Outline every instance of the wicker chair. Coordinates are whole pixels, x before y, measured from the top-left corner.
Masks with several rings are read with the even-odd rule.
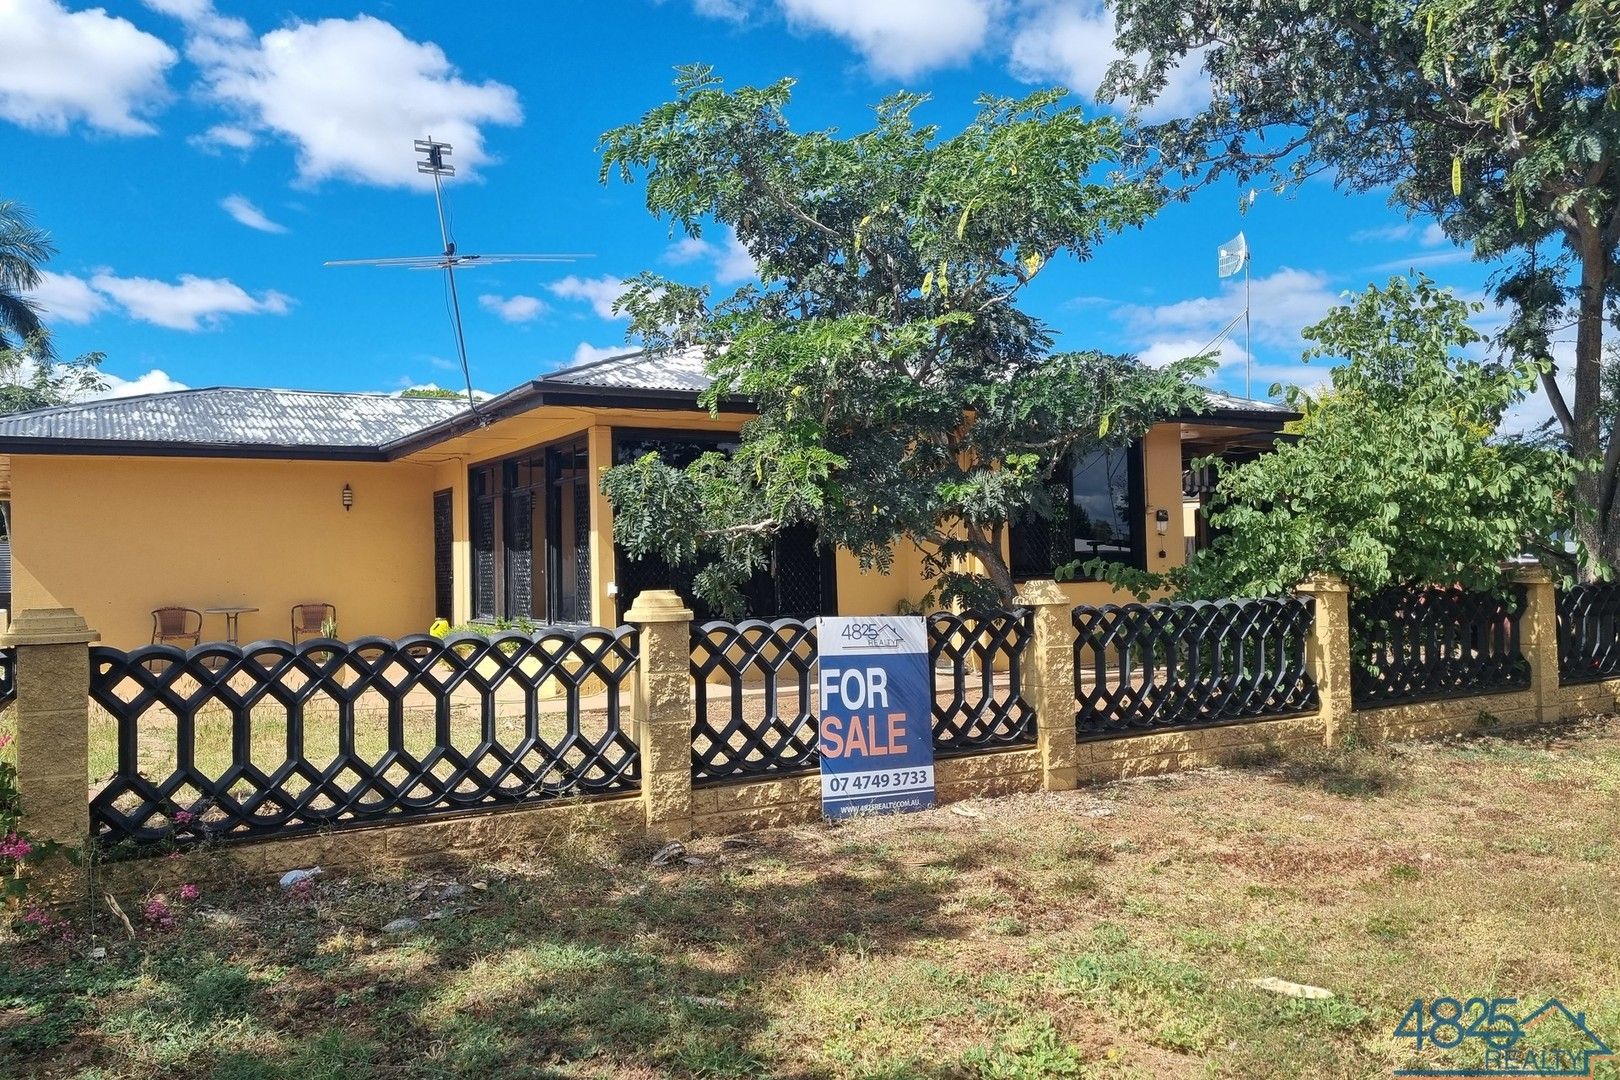
[[[183,642],[192,647],[199,645],[204,617],[198,610],[182,607],[163,607],[153,610],[153,644]]]
[[[306,637],[324,637],[323,628],[329,619],[335,625],[337,617],[335,605],[321,603],[307,603],[294,606],[291,610],[292,640],[296,643]]]

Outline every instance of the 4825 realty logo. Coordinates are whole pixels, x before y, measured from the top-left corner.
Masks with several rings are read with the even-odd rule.
[[[1411,1040],[1419,1059],[1441,1059],[1396,1070],[1396,1076],[1426,1076],[1481,1077],[1514,1076],[1559,1077],[1590,1076],[1598,1060],[1613,1053],[1588,1023],[1585,1013],[1573,1011],[1554,998],[1522,1005],[1517,998],[1441,998],[1413,1000],[1392,1032],[1397,1040]]]

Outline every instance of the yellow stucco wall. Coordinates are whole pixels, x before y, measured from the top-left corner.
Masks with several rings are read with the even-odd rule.
[[[262,610],[241,616],[241,640],[288,636],[292,604],[323,601],[337,606],[340,635],[397,635],[425,630],[432,617],[432,470],[408,464],[14,455],[13,460],[13,608],[75,607],[108,644],[127,649],[150,641],[153,608],[170,604],[195,608],[241,604]],[[223,616],[207,615],[204,641],[224,638]],[[346,482],[355,492],[353,509],[344,511],[340,494]]]
[[[583,433],[597,474],[610,464],[612,428],[735,431],[747,419],[739,415],[712,417],[702,411],[548,408],[498,422],[395,462],[367,463],[128,457],[14,456],[14,608],[67,606],[80,610],[108,643],[127,648],[149,641],[152,608],[172,604],[197,608],[241,603],[262,609],[241,619],[241,640],[287,636],[292,604],[325,601],[337,605],[342,636],[397,635],[425,630],[433,617],[432,494],[451,490],[454,522],[455,622],[469,620],[471,547],[467,484],[468,467]],[[1145,469],[1150,569],[1164,569],[1184,559],[1179,424],[1161,424],[1145,440]],[[838,607],[845,615],[890,612],[919,601],[929,590],[918,551],[905,543],[897,549],[891,574],[862,570],[848,551],[836,554]],[[598,490],[593,493],[592,585],[595,622],[613,625],[633,598],[612,595],[611,508]],[[1078,604],[1128,599],[1097,583],[1067,583],[1063,590]],[[206,616],[204,640],[224,637],[222,616]],[[1172,511],[1162,543],[1151,520],[1159,507]],[[354,509],[344,512],[339,495],[346,482],[355,490]]]

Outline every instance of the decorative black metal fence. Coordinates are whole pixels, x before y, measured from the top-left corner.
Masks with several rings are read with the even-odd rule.
[[[7,706],[16,698],[16,652],[14,648],[2,648],[0,652],[0,709]]]
[[[1589,682],[1620,677],[1620,583],[1580,584],[1558,592],[1557,605],[1560,682],[1566,684]]]
[[[1447,696],[1492,693],[1529,687],[1531,674],[1529,663],[1521,653],[1519,621],[1526,595],[1521,585],[1504,596],[1447,587],[1398,587],[1365,597],[1352,597],[1350,612],[1352,644],[1351,682],[1352,702],[1360,708]]]
[[[695,783],[811,770],[818,767],[817,725],[813,687],[817,650],[814,623],[783,618],[775,621],[747,620],[737,623],[714,621],[694,625],[692,635],[692,671],[695,699],[692,749]]]
[[[696,783],[808,771],[818,768],[818,695],[814,674],[818,654],[815,621],[711,621],[693,627],[692,674],[694,683],[693,768]],[[928,617],[929,651],[934,680],[933,736],[936,753],[941,756],[1031,743],[1035,736],[1035,712],[1022,695],[1022,654],[1032,632],[1028,612],[1022,610],[937,613]]]
[[[929,617],[929,654],[936,681],[933,709],[933,729],[937,756],[1034,742],[1037,716],[1023,695],[1023,652],[1032,632],[1030,612],[1021,608],[1008,611],[969,611],[959,614],[940,612]]]
[[[633,789],[640,780],[639,750],[625,731],[625,686],[637,662],[635,631],[620,629],[546,630],[536,635],[364,638],[347,644],[332,640],[205,645],[188,651],[161,645],[126,651],[92,647],[90,695],[117,733],[116,767],[91,802],[92,829],[106,843],[144,845],[253,837]]]
[[[1295,714],[1318,708],[1318,691],[1306,665],[1305,646],[1314,615],[1313,601],[1306,597],[1092,606],[1077,606],[1071,615],[1075,626],[1076,728],[1082,738],[1134,731],[1220,724],[1242,719]]]

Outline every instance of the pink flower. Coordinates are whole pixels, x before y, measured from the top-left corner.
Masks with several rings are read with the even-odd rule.
[[[13,736],[9,734],[0,734],[0,749],[3,749],[13,741]]]
[[[180,886],[178,894],[181,901],[193,901],[197,900],[200,894],[199,889],[193,884],[184,884]]]
[[[194,820],[194,816],[190,811],[184,810],[178,810],[173,814],[172,819],[173,823],[177,826],[182,826],[190,823]]]
[[[0,839],[0,857],[19,861],[26,857],[33,849],[26,839],[13,832]]]
[[[155,897],[145,903],[142,909],[142,917],[149,924],[161,929],[167,929],[172,927],[175,921],[174,914],[162,897]]]

